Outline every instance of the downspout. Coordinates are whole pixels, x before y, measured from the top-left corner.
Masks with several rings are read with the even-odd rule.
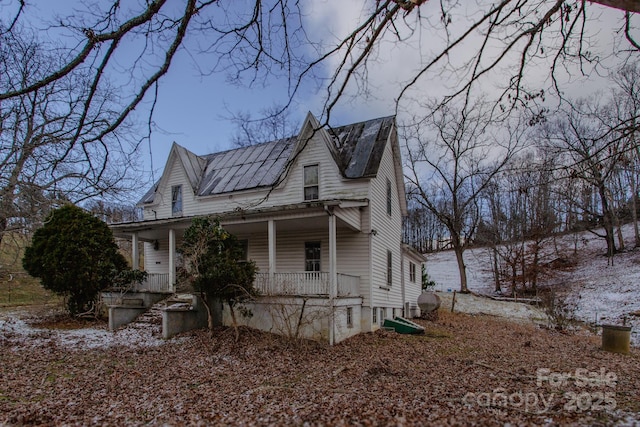
[[[400,257],[401,287],[401,291],[402,307],[401,311],[402,313],[402,317],[407,318],[408,314],[405,309],[406,305],[405,284],[405,271],[404,252],[401,246],[400,251]]]

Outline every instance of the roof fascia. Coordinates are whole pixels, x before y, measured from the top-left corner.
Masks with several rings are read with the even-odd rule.
[[[401,214],[405,218],[408,214],[405,185],[404,182],[404,176],[402,162],[401,152],[397,135],[397,128],[394,120],[394,122],[391,131],[390,131],[387,143],[391,145],[393,157],[395,175]]]

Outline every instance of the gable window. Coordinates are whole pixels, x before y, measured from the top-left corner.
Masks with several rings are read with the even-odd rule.
[[[390,215],[392,214],[392,190],[391,183],[387,178],[387,191],[386,196],[387,214]]]
[[[409,271],[410,281],[413,283],[417,282],[416,281],[416,264],[415,264],[412,262],[410,262],[409,265]]]
[[[319,185],[318,164],[314,165],[304,166],[304,201],[319,200]]]
[[[320,259],[321,257],[321,247],[320,242],[305,242],[305,271],[321,271]]]
[[[388,250],[387,253],[387,278],[386,285],[391,288],[392,282],[392,252]]]
[[[171,204],[172,210],[172,215],[174,216],[181,215],[183,207],[182,206],[182,185],[172,186],[171,195],[172,193],[172,200]]]

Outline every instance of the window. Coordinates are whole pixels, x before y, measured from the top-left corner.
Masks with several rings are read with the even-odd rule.
[[[392,190],[391,183],[387,178],[387,195],[386,199],[387,205],[387,214],[390,215],[392,214]]]
[[[318,165],[304,166],[304,200],[306,201],[319,199],[319,186]]]
[[[372,310],[372,322],[373,324],[377,324],[378,322],[378,309],[379,308],[375,307]]]
[[[305,242],[305,271],[321,271],[320,258],[321,260],[321,247],[320,242]]]
[[[387,281],[386,285],[389,287],[393,286],[392,285],[392,252],[388,250],[387,253]]]
[[[244,261],[248,261],[248,240],[244,239],[245,240],[238,240],[239,256],[239,260]]]
[[[182,185],[177,185],[172,187],[172,215],[182,215]]]
[[[383,320],[386,319],[387,315],[387,311],[386,308],[381,308],[381,321],[385,321]]]
[[[410,281],[414,283],[416,282],[416,265],[412,262],[410,262],[409,265],[409,271]]]
[[[353,328],[353,308],[351,307],[347,307],[347,327],[351,328],[352,326]]]

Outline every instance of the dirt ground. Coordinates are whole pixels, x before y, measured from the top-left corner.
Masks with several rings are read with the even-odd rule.
[[[37,335],[24,336],[5,323],[0,329],[0,425],[432,425],[633,425],[640,422],[640,352],[634,348],[629,356],[601,351],[599,337],[587,334],[572,335],[484,315],[452,314],[443,310],[437,322],[417,321],[426,327],[425,335],[414,336],[383,332],[362,334],[332,347],[311,342],[293,343],[272,335],[244,329],[237,344],[229,329],[216,330],[213,339],[204,331],[191,332],[171,340],[150,345],[140,342],[92,348],[77,342],[72,345],[60,341],[52,329],[56,322],[40,323]]]

